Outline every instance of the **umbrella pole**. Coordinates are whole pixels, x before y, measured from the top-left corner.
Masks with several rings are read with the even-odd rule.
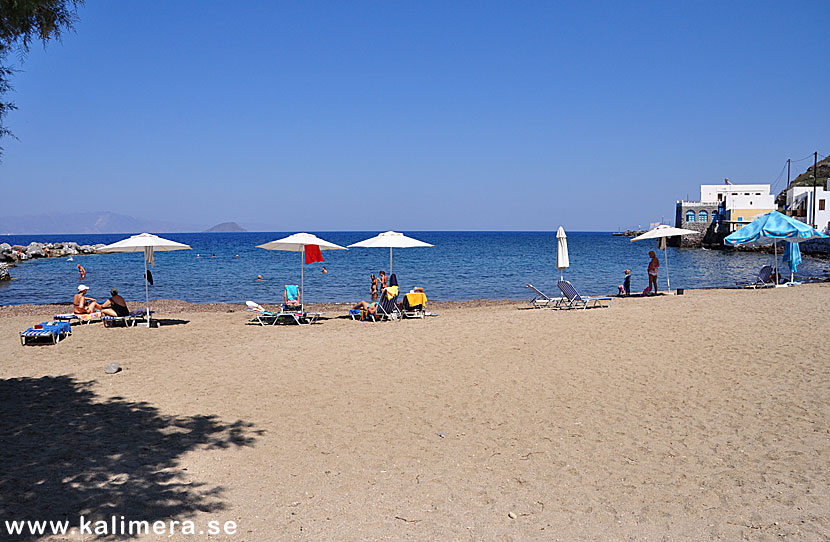
[[[778,269],[777,250],[777,240],[774,240],[774,251],[775,265],[776,285],[780,284],[779,283]]]
[[[393,272],[393,249],[394,248],[390,247],[390,276]]]
[[[146,309],[146,313],[148,328],[150,327],[150,320],[149,297],[148,275],[147,272],[147,250],[145,247],[144,262],[144,277],[145,291]]]
[[[669,268],[667,252],[667,244],[666,242],[666,246],[664,249],[664,257],[666,264],[667,284],[669,293],[671,293],[670,281]]]
[[[302,290],[305,289],[305,245],[303,245],[303,250],[300,251],[300,306],[302,307],[305,302],[305,292]]]

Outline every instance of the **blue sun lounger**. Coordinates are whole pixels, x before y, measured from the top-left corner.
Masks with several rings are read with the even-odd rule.
[[[608,304],[606,308],[610,308],[613,298],[611,297],[601,297],[581,296],[569,281],[558,281],[557,284],[565,297],[555,304],[556,308],[576,308],[580,306],[584,309],[590,305],[603,307],[603,302],[608,300]]]
[[[71,326],[68,322],[43,322],[31,327],[20,333],[21,345],[25,346],[31,341],[42,339],[48,339],[48,344],[56,344],[64,338],[72,333]]]

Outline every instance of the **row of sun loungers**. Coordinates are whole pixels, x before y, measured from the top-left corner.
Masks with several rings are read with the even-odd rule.
[[[108,316],[99,311],[84,314],[74,313],[54,314],[53,321],[60,322],[86,324],[99,322],[103,322],[105,327],[112,327],[120,324],[129,327],[135,326],[139,322],[147,321],[147,314],[146,309],[142,308],[131,312],[126,316]],[[155,311],[150,311],[151,316]]]
[[[562,294],[562,297],[551,297],[542,292],[531,284],[525,284],[535,295],[529,302],[536,308],[548,308],[563,309],[580,308],[585,309],[591,306],[610,308],[614,297],[607,296],[589,296],[581,295],[571,283],[563,280],[556,283]]]
[[[374,312],[367,309],[349,309],[348,315],[352,320],[363,321],[398,321],[405,318],[423,318],[429,314],[426,310],[427,297],[423,292],[411,292],[404,294],[403,300],[400,307],[398,303],[399,294],[396,287],[382,290]],[[270,311],[252,301],[246,301],[247,310],[255,314],[251,322],[262,325],[295,324],[303,325],[315,323],[324,313],[316,313],[306,312],[301,304],[296,304],[297,300],[295,291],[286,286],[286,301],[295,302],[290,305],[284,303],[279,311]]]

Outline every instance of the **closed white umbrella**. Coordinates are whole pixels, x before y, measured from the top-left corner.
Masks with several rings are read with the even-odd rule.
[[[96,251],[103,253],[119,253],[140,252],[144,252],[144,269],[147,322],[148,328],[150,323],[149,293],[147,275],[147,265],[154,266],[154,253],[157,251],[171,251],[187,249],[192,249],[189,245],[162,238],[148,233],[142,233],[103,247]]]
[[[556,236],[557,240],[557,259],[556,266],[560,271],[560,280],[563,280],[563,270],[569,267],[569,256],[567,244],[567,238],[564,229],[560,226],[558,229]]]
[[[661,224],[655,228],[644,233],[630,240],[632,242],[649,239],[656,239],[701,233],[693,230],[683,229]],[[664,239],[662,243],[666,265],[666,271],[668,290],[671,291],[670,282],[669,269],[667,251],[667,244]]]
[[[301,252],[301,271],[300,302],[304,303],[304,294],[303,290],[304,282],[305,247],[309,245],[317,245],[321,250],[347,250],[345,247],[326,241],[312,234],[306,233],[297,233],[287,237],[256,246],[268,250]]]
[[[433,245],[429,244],[407,236],[401,233],[393,231],[387,231],[376,236],[350,245],[348,247],[379,248],[389,248],[390,252],[390,275],[393,271],[393,248],[433,247]]]

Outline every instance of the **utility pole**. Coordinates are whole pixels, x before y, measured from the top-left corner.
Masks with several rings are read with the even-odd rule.
[[[813,211],[812,216],[813,228],[817,228],[816,215],[817,203],[816,199],[817,195],[817,152],[814,152],[814,165],[813,176],[814,180],[813,185]]]

